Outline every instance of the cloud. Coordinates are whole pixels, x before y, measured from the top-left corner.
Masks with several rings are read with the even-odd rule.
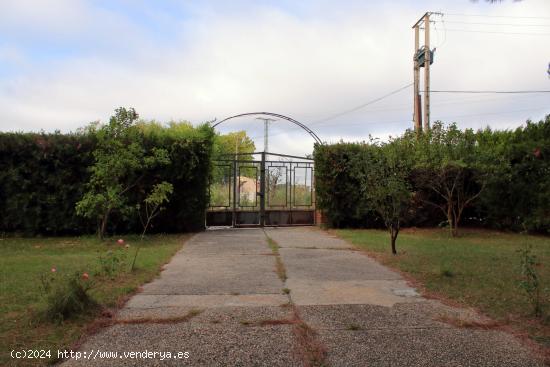
[[[286,114],[308,124],[325,140],[365,139],[369,133],[379,136],[395,135],[411,125],[412,90],[408,90],[359,111],[322,123],[313,122],[387,93],[412,81],[413,23],[432,3],[408,2],[389,5],[385,2],[312,2],[275,4],[270,2],[202,3],[168,9],[140,2],[127,13],[122,2],[110,7],[93,2],[58,0],[45,9],[42,2],[10,2],[0,8],[0,30],[15,35],[0,47],[0,66],[11,64],[9,75],[0,74],[0,109],[4,111],[0,130],[73,130],[92,120],[106,120],[116,106],[134,106],[143,117],[161,120],[184,119],[199,122],[246,112],[263,110]],[[445,30],[439,21],[432,32],[433,45],[438,46],[432,72],[432,89],[549,89],[546,70],[550,55],[546,46],[550,37],[454,32]],[[487,124],[504,127],[516,126],[528,117],[539,118],[550,110],[549,96],[462,96],[433,94],[432,119],[457,120],[462,126],[481,127]],[[459,7],[456,1],[443,3],[452,12],[472,12],[474,5],[494,14],[550,14],[544,0],[488,6],[466,2]],[[272,126],[273,141],[279,148],[302,154],[311,150],[312,140],[285,122],[279,121]],[[262,145],[261,123],[252,119],[237,120],[220,127],[222,131],[250,126],[250,135],[258,136],[257,147]],[[46,47],[39,62],[33,61],[40,41],[64,51],[44,58],[51,48]],[[451,29],[451,19],[473,21],[469,18],[446,16],[445,28]]]

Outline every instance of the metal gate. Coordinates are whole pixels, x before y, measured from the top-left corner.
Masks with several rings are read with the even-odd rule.
[[[215,161],[212,178],[210,185],[210,203],[206,217],[206,226],[230,226],[237,227],[315,225],[314,161],[309,158],[280,154],[260,152],[262,153],[242,153],[228,158]]]

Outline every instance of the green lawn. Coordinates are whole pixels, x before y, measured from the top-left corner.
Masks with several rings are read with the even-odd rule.
[[[456,301],[464,305],[473,306],[494,319],[522,331],[527,331],[531,337],[546,347],[550,347],[550,237],[534,236],[483,230],[463,229],[459,238],[451,238],[445,229],[408,229],[401,232],[397,240],[398,256],[392,256],[390,250],[389,235],[386,231],[372,230],[336,230],[338,235],[365,250],[384,264],[402,271],[421,283],[426,292]],[[517,285],[521,276],[520,256],[517,251],[530,244],[538,259],[537,269],[540,275],[544,292],[543,318],[534,318],[530,313],[531,309],[524,291]]]
[[[95,285],[91,292],[93,298],[103,306],[112,307],[126,295],[135,291],[140,285],[153,279],[159,272],[161,268],[182,245],[187,236],[181,235],[151,235],[141,242],[137,236],[124,236],[125,242],[131,246],[127,248],[117,245],[115,239],[108,240],[101,242],[94,237],[34,238],[0,238],[0,344],[1,348],[0,365],[37,365],[46,364],[45,360],[12,360],[8,353],[13,349],[49,349],[53,351],[68,347],[82,335],[85,329],[97,316],[97,311],[68,320],[58,324],[41,320],[38,316],[44,306],[40,279],[43,274],[51,274],[51,268],[55,267],[57,271],[56,275],[77,271],[88,272]],[[99,267],[99,255],[116,248],[120,252],[126,252],[125,262],[119,267],[120,271],[112,277],[101,276],[96,274]],[[128,272],[137,245],[141,246],[134,272]]]

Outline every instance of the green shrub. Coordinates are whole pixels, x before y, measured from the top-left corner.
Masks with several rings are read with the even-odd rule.
[[[542,296],[542,289],[541,278],[537,268],[538,264],[538,260],[536,255],[532,253],[532,245],[518,251],[520,255],[521,265],[521,278],[518,285],[523,289],[526,294],[530,304],[532,307],[532,311],[535,316],[541,316],[542,310],[542,306],[541,302]]]
[[[89,278],[88,273],[82,272],[76,272],[68,274],[60,274],[56,272],[51,273],[47,276],[42,277],[42,287],[45,304],[45,308],[42,311],[42,316],[47,320],[55,322],[61,322],[72,317],[88,312],[97,307],[97,304],[88,293],[93,286],[93,282]]]
[[[93,223],[76,216],[74,204],[82,196],[84,189],[83,183],[89,178],[87,168],[92,162],[91,152],[95,145],[95,136],[85,133],[63,135],[59,133],[50,134],[42,133],[0,133],[0,212],[0,231],[9,232],[22,232],[26,234],[44,233],[53,235],[93,231]]]
[[[337,144],[327,145],[316,144],[314,151],[316,203],[318,207],[324,211],[329,225],[336,227],[353,227],[369,225],[374,226],[383,226],[382,222],[374,211],[370,210],[366,198],[360,190],[363,180],[366,175],[365,169],[373,158],[373,146],[363,143],[345,143],[341,142]]]
[[[75,205],[83,197],[90,174],[89,168],[94,162],[93,152],[97,144],[96,129],[94,125],[73,134],[21,133],[0,133],[0,228],[0,232],[19,232],[29,235],[58,235],[92,233],[97,229],[96,219],[76,216]],[[137,123],[146,154],[158,148],[165,149],[171,163],[138,173],[143,175],[139,183],[128,192],[128,202],[136,204],[146,199],[150,187],[159,182],[167,182],[173,185],[173,193],[165,209],[150,223],[149,232],[183,232],[203,229],[205,213],[208,204],[208,188],[214,132],[207,124],[195,128],[187,123],[172,123],[166,126],[155,123]],[[143,228],[138,215],[125,215],[121,213],[113,213],[107,231],[111,233],[141,232]]]
[[[127,255],[128,249],[126,246],[123,250],[122,248],[111,249],[102,254],[98,257],[98,261],[99,269],[97,274],[105,276],[112,278],[122,270],[127,268]]]
[[[478,133],[478,141],[482,149],[492,151],[498,171],[491,175],[487,186],[480,200],[479,211],[488,226],[497,228],[544,233],[550,233],[550,114],[545,120],[535,123],[528,121],[525,127],[520,127],[513,131],[492,131],[488,129]]]
[[[471,130],[460,130],[453,124],[446,127],[439,123],[435,124],[429,134],[417,139],[416,134],[409,131],[392,141],[409,149],[413,165],[407,180],[413,193],[411,209],[414,214],[402,226],[434,226],[445,222],[453,234],[457,233],[458,224],[543,233],[550,233],[550,115],[538,123],[527,122],[526,126],[513,131]],[[382,227],[382,221],[369,202],[369,184],[361,191],[361,183],[368,174],[368,166],[376,166],[375,157],[385,144],[355,143],[340,143],[328,145],[316,145],[314,150],[316,198],[318,208],[324,211],[329,225],[335,227]]]

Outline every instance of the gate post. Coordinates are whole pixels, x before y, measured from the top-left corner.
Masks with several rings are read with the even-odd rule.
[[[265,170],[266,164],[266,153],[262,151],[261,155],[260,176],[260,226],[263,227],[265,226],[265,202],[266,184],[265,179],[266,181],[266,174]]]
[[[232,227],[236,227],[237,225],[237,185],[239,185],[240,184],[236,181],[239,180],[240,182],[240,177],[238,178],[237,175],[237,169],[238,165],[237,158],[236,156],[233,162],[233,204]]]

